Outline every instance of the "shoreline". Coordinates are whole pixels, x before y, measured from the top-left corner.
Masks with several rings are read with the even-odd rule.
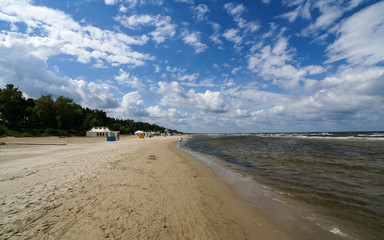
[[[209,166],[216,176],[226,183],[235,193],[242,200],[272,220],[276,224],[292,233],[302,239],[332,239],[336,240],[347,239],[355,239],[352,237],[337,230],[339,229],[332,225],[322,226],[323,222],[317,222],[316,218],[308,214],[307,210],[275,193],[273,190],[268,187],[263,185],[256,180],[249,176],[231,169],[223,164],[220,160],[213,156],[187,149],[189,150],[183,150],[207,166]],[[326,227],[332,227],[329,229]]]
[[[210,207],[212,210],[217,209],[221,211],[220,215],[223,217],[229,218],[232,223],[235,223],[242,227],[244,232],[247,232],[246,237],[241,239],[300,239],[293,233],[278,225],[266,215],[256,208],[257,207],[252,206],[239,196],[235,189],[217,174],[210,166],[189,153],[176,147],[176,145],[170,145],[171,149],[188,162],[188,164],[198,172],[197,178],[202,189],[203,195],[207,198],[206,201],[210,203]],[[217,231],[222,230],[221,226],[217,226]],[[220,201],[217,203],[214,201]]]
[[[299,239],[295,235],[276,224],[268,217],[241,199],[230,186],[218,177],[209,166],[185,152],[175,147],[179,138],[175,137],[160,137],[141,139],[134,137],[122,137],[120,141],[110,142],[97,139],[77,138],[60,139],[50,138],[32,138],[49,142],[65,141],[66,145],[54,146],[0,146],[0,188],[2,189],[0,197],[0,238],[5,239],[19,239],[23,238],[40,239],[60,238],[64,239],[99,238],[120,239],[254,239]],[[16,138],[21,142],[27,139]]]

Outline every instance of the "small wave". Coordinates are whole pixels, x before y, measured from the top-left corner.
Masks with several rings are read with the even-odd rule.
[[[337,227],[333,227],[330,231],[332,233],[343,237],[348,238],[348,235],[344,233],[339,229]]]

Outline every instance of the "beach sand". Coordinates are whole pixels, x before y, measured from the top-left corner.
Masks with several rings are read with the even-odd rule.
[[[280,239],[296,239],[295,235],[276,224],[263,214],[238,197],[231,187],[219,178],[215,174],[208,166],[186,153],[176,148],[178,137],[159,137],[140,139],[134,136],[128,137],[123,136],[120,141],[108,142],[103,138],[0,138],[0,142],[45,143],[61,143],[67,145],[13,145],[9,144],[0,146],[0,239]]]

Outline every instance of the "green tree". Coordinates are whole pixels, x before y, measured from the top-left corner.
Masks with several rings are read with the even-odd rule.
[[[28,98],[25,103],[26,104],[25,107],[24,122],[24,126],[29,128],[36,127],[37,123],[37,119],[34,113],[35,100],[31,98]]]
[[[91,121],[90,122],[90,126],[102,126],[101,122],[98,118],[97,120],[97,117],[93,117]]]
[[[26,109],[26,101],[21,91],[19,91],[17,87],[16,89],[13,84],[7,84],[5,89],[0,89],[0,118],[2,118],[4,122],[6,122],[9,127],[13,128],[17,128],[24,118],[24,116]]]
[[[82,115],[82,108],[78,104],[74,103],[72,99],[66,98],[62,96],[60,96],[60,97],[56,99],[55,104],[57,125],[59,129],[79,129],[81,117]]]
[[[83,121],[82,126],[83,124],[83,130],[87,130],[93,128],[91,127],[103,126],[107,126],[108,120],[107,114],[104,111],[100,110],[92,110],[88,108],[84,109],[83,110]]]
[[[51,95],[43,95],[39,98],[35,100],[30,98],[26,100],[21,92],[11,84],[7,84],[5,89],[0,89],[0,123],[5,123],[0,132],[3,135],[6,131],[6,127],[28,131],[33,128],[51,129],[47,133],[55,133],[57,128],[64,130],[76,130],[78,135],[94,126],[106,126],[125,134],[129,133],[131,134],[138,130],[151,131],[163,131],[164,127],[143,122],[138,122],[128,119],[124,120],[112,118],[107,116],[106,112],[97,109],[93,110],[88,108],[84,109],[79,105],[75,103],[72,99],[61,96],[54,101]]]
[[[42,95],[40,98],[35,100],[34,113],[38,123],[38,125],[45,129],[46,128],[56,128],[56,108],[55,110],[54,100],[52,99],[52,95]]]

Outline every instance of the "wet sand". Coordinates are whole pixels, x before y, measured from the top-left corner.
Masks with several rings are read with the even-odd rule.
[[[123,137],[120,141],[108,142],[103,138],[51,138],[0,138],[0,142],[39,143],[59,143],[67,145],[13,145],[9,144],[0,146],[0,239],[297,239],[294,234],[277,225],[266,216],[238,197],[231,187],[216,176],[208,166],[186,153],[175,147],[179,137],[159,137],[140,139],[136,137]]]

